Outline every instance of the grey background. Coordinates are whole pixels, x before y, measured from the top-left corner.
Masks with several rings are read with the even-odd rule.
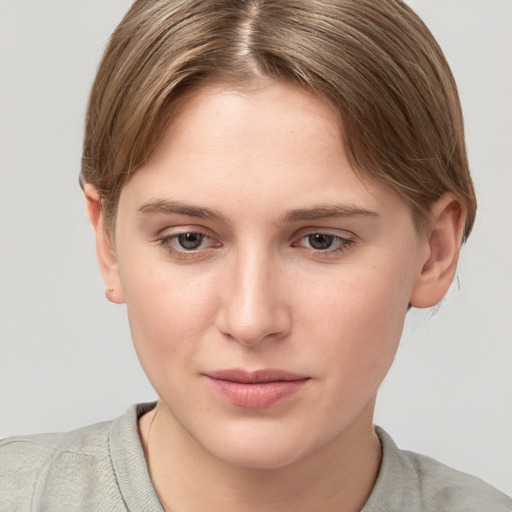
[[[153,400],[156,396],[140,369],[130,339],[124,307],[108,304],[96,266],[92,233],[89,227],[78,183],[83,117],[90,83],[107,38],[130,4],[130,0],[0,0],[0,357],[0,435],[66,430],[120,415],[132,402]],[[466,472],[473,473],[510,494],[512,490],[512,271],[512,197],[512,3],[508,0],[410,0],[442,45],[457,79],[464,109],[470,160],[481,204],[475,230],[463,252],[459,270],[460,290],[454,286],[437,314],[412,311],[395,364],[382,388],[375,421],[385,427],[401,447],[425,453]]]

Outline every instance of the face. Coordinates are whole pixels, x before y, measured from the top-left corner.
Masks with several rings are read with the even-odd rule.
[[[120,196],[115,237],[117,265],[136,351],[175,429],[185,434],[202,449],[231,464],[253,467],[277,467],[291,463],[343,438],[348,428],[362,418],[371,426],[372,400],[394,357],[413,288],[425,260],[425,240],[416,230],[408,206],[391,192],[361,181],[354,175],[342,146],[339,123],[331,107],[319,98],[290,85],[269,83],[256,90],[241,92],[224,87],[204,87],[188,98],[149,161],[127,182]]]

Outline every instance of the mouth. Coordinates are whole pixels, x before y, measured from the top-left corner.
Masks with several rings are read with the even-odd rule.
[[[232,404],[241,407],[255,409],[264,409],[293,396],[306,385],[310,378],[306,376],[281,370],[271,369],[248,371],[240,369],[229,369],[209,372],[204,375],[215,392]]]

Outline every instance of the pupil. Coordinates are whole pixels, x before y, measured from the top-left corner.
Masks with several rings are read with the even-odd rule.
[[[188,232],[190,233],[179,234],[178,239],[179,243],[183,248],[192,250],[198,248],[201,244],[205,235],[198,233],[194,233]]]
[[[315,234],[308,237],[309,242],[312,248],[319,250],[324,250],[330,248],[332,244],[333,240],[333,235]]]

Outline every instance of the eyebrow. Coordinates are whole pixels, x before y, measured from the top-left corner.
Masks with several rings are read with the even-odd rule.
[[[359,216],[370,217],[379,217],[378,212],[350,205],[334,204],[332,205],[323,205],[305,209],[296,209],[287,211],[282,218],[282,222],[291,222],[337,218],[355,217]]]
[[[280,219],[281,223],[338,218],[355,217],[359,216],[368,217],[378,217],[379,214],[370,210],[350,205],[334,204],[328,205],[314,206],[310,208],[288,210]],[[228,223],[228,219],[223,214],[216,210],[209,208],[193,206],[182,202],[160,199],[145,203],[137,210],[143,214],[152,214],[156,213],[180,215],[202,219],[206,219]]]
[[[226,218],[223,214],[216,210],[208,208],[192,206],[185,203],[175,201],[163,200],[154,200],[144,204],[137,210],[143,214],[151,214],[155,213],[172,214],[211,220],[218,221],[227,222]]]

